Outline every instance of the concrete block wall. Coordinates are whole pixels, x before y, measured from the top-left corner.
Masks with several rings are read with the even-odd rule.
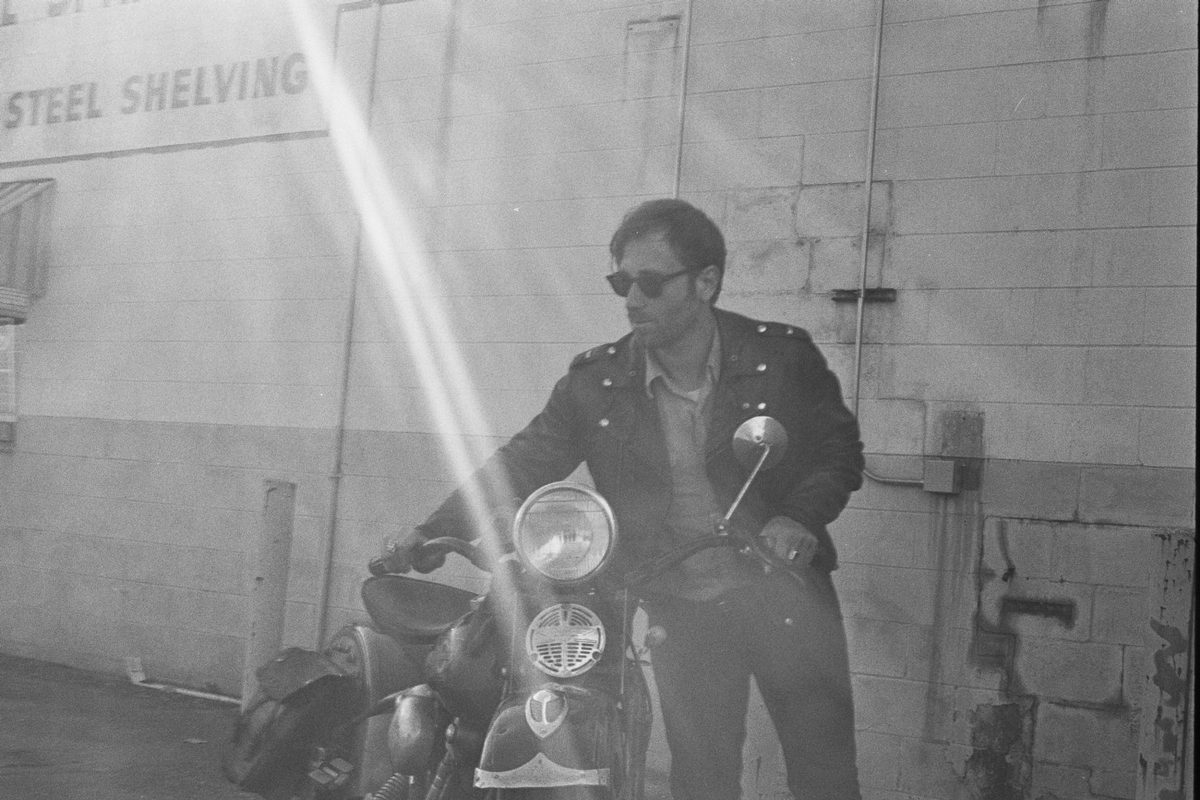
[[[150,678],[239,692],[246,625],[248,561],[261,526],[264,479],[285,479],[299,484],[286,639],[308,645],[314,634],[320,555],[326,534],[348,287],[353,217],[323,140],[301,140],[143,154],[4,170],[5,181],[50,174],[57,180],[48,288],[27,323],[16,329],[19,412],[15,450],[0,459],[0,585],[4,585],[0,641],[7,652],[118,672],[125,657],[140,657]]]
[[[870,284],[897,288],[896,304],[868,307],[861,403],[865,438],[874,466],[886,476],[919,477],[922,455],[937,455],[945,415],[965,411],[984,415],[982,491],[952,500],[873,483],[858,494],[836,528],[844,565],[838,574],[854,658],[864,785],[871,796],[957,797],[1008,749],[1022,756],[992,784],[1084,797],[1077,778],[1088,772],[1088,793],[1131,797],[1130,743],[1089,706],[1100,694],[1116,708],[1144,650],[1145,626],[1125,601],[1146,597],[1148,575],[1117,585],[1082,576],[1072,602],[1089,609],[1088,627],[1032,631],[1016,669],[1033,682],[1020,692],[1009,674],[1011,637],[978,630],[986,518],[1042,519],[1076,525],[1084,554],[1113,530],[1126,541],[1145,541],[1150,525],[1194,526],[1194,210],[1195,8],[1189,4],[983,3],[961,6],[892,2],[886,18],[867,270]],[[680,66],[674,4],[597,4],[588,10],[491,4],[404,6],[385,9],[374,128],[426,247],[469,374],[494,424],[469,427],[474,462],[533,413],[570,352],[616,336],[624,326],[596,279],[605,268],[604,243],[621,212],[639,199],[671,191]],[[731,245],[724,303],[735,310],[797,322],[812,331],[849,392],[853,382],[854,315],[829,299],[833,290],[858,286],[874,3],[694,4],[679,190],[718,219]],[[354,387],[354,424],[376,452],[429,452],[431,420],[374,411],[420,390],[405,368],[385,368],[393,383]],[[781,767],[759,707],[747,751],[746,792],[762,796],[782,793]],[[435,480],[391,496],[397,519],[417,522],[452,483]],[[1058,731],[1097,729],[1082,757],[1058,752]],[[373,321],[368,348],[387,364],[386,320]],[[387,481],[390,458],[384,457],[348,481]],[[365,523],[379,537],[391,522]]]

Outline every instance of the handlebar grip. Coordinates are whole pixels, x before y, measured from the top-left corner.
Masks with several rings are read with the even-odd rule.
[[[414,561],[419,561],[426,558],[434,559],[443,558],[447,554],[453,552],[463,557],[480,569],[487,571],[491,570],[484,549],[468,541],[453,537],[439,537],[423,542],[417,549]]]

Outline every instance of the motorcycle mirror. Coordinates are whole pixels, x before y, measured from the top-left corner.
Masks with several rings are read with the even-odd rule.
[[[759,416],[744,421],[735,431],[732,444],[735,456],[741,464],[751,470],[736,498],[724,517],[723,523],[728,524],[752,482],[762,469],[775,466],[782,458],[786,450],[788,441],[787,433],[781,423],[769,416]]]
[[[765,449],[766,455],[758,469],[768,469],[778,464],[787,449],[788,437],[785,429],[775,418],[767,416],[759,416],[747,420],[738,427],[734,434],[732,443],[735,456],[744,467],[753,468],[763,456]]]

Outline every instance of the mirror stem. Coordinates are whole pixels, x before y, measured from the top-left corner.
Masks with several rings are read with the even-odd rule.
[[[758,460],[744,484],[723,519],[721,524],[723,529],[728,526],[734,513],[740,504],[751,484],[761,469],[771,451],[771,444],[762,441],[759,445],[762,451]]]

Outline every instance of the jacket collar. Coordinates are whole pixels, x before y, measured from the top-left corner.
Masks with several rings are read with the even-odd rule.
[[[744,347],[754,331],[755,322],[747,317],[719,308],[714,308],[720,347],[720,365],[717,374],[718,384],[728,377],[754,371],[754,365],[744,357]],[[612,372],[608,376],[616,387],[645,386],[647,381],[647,350],[633,337],[632,331],[613,344]]]

